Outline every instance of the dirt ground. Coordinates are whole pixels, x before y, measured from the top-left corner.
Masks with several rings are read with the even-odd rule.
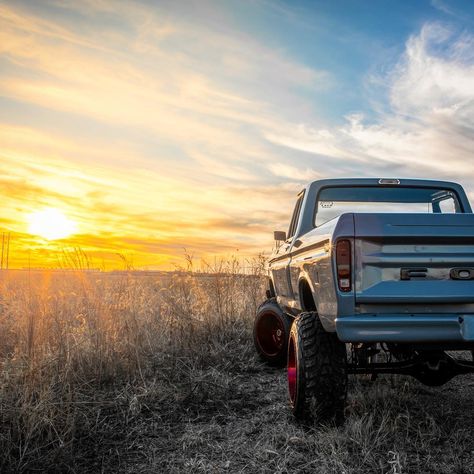
[[[287,406],[285,371],[268,368],[257,362],[248,368],[235,372],[213,371],[201,374],[185,399],[178,401],[175,412],[164,414],[157,406],[149,408],[136,427],[138,434],[133,446],[125,447],[117,469],[123,472],[177,472],[282,473],[291,472],[314,473],[336,472],[343,473],[426,473],[474,473],[474,375],[461,376],[438,388],[425,387],[412,378],[384,376],[374,382],[351,376],[345,427],[340,428],[305,426],[295,422]]]

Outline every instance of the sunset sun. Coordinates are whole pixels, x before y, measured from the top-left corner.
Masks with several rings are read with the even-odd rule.
[[[31,214],[28,219],[29,224],[28,229],[30,234],[37,235],[48,240],[54,240],[68,237],[76,232],[76,223],[71,220],[60,210],[53,208],[47,208]]]

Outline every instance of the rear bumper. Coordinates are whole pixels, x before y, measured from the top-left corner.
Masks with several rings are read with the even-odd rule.
[[[382,314],[347,315],[336,319],[336,331],[339,339],[345,342],[383,342],[406,343],[453,342],[474,342],[474,314]]]

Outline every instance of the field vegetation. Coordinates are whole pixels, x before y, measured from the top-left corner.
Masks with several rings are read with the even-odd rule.
[[[436,472],[455,473],[474,472],[473,404],[474,380],[470,375],[453,381],[440,389],[425,388],[416,381],[401,377],[381,377],[376,381],[351,378],[346,424],[342,428],[296,424],[286,406],[285,371],[268,368],[257,359],[252,344],[252,326],[255,310],[264,298],[263,261],[252,262],[253,271],[245,273],[235,259],[206,267],[205,272],[193,272],[191,259],[187,270],[159,276],[137,272],[106,273],[81,270],[63,272],[43,271],[11,271],[0,276],[0,472],[242,472],[375,473]]]

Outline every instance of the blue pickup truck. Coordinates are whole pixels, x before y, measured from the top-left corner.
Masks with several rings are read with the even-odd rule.
[[[428,385],[441,385],[456,375],[474,372],[474,361],[457,357],[458,351],[474,351],[474,218],[469,201],[462,187],[452,182],[404,179],[329,179],[312,182],[298,194],[288,232],[275,231],[276,245],[269,262],[268,298],[259,308],[254,323],[254,342],[259,355],[271,364],[287,365],[289,397],[294,416],[340,423],[343,418],[347,387],[347,374],[365,374],[394,373],[410,375]]]

